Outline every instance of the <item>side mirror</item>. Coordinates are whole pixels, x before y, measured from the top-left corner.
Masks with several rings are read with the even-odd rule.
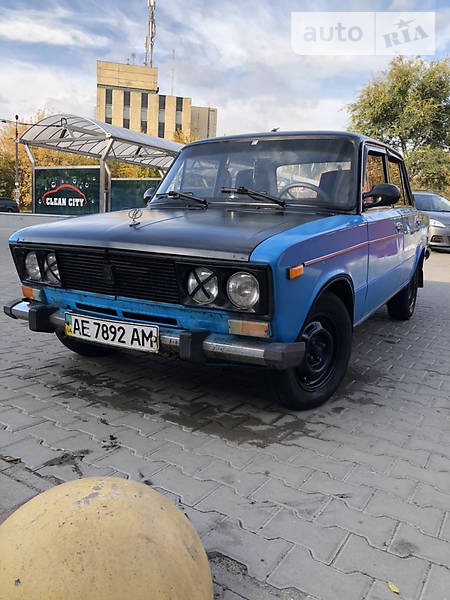
[[[143,199],[144,204],[147,204],[152,198],[154,194],[155,190],[155,188],[154,187],[150,187],[144,192]]]
[[[363,193],[363,199],[369,198],[373,198],[373,202],[363,202],[363,208],[364,210],[369,208],[381,206],[391,206],[397,203],[400,197],[400,191],[398,187],[390,183],[380,183],[373,186],[371,190],[368,192]]]

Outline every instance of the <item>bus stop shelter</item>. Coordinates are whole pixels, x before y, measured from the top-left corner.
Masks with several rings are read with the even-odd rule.
[[[82,156],[98,159],[100,170],[100,183],[99,204],[101,212],[105,212],[107,208],[107,200],[109,196],[110,174],[107,164],[108,160],[121,162],[158,169],[165,172],[181,149],[182,144],[111,125],[89,118],[68,114],[59,114],[46,117],[29,127],[19,139],[19,143],[24,145],[32,165],[32,183],[34,191],[34,183],[36,162],[32,150],[33,146],[73,153]]]

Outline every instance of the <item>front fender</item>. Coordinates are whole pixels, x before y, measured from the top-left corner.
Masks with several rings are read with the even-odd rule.
[[[359,215],[336,215],[306,226],[296,228],[267,240],[257,247],[251,256],[251,261],[266,262],[270,264],[273,275],[274,310],[272,322],[272,331],[275,338],[280,341],[295,341],[314,302],[321,292],[333,282],[340,280],[346,281],[352,290],[354,310],[352,316],[352,323],[363,309],[367,284],[367,262],[368,258],[367,227]],[[289,279],[289,268],[299,265],[303,266],[303,273],[293,279]]]

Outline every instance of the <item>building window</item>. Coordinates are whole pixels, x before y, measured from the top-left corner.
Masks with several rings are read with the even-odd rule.
[[[142,93],[141,96],[141,108],[143,109],[147,109],[148,107],[148,94],[146,93]]]
[[[129,129],[130,125],[129,126],[130,120],[130,92],[128,91],[124,91],[123,100],[124,104],[123,109],[123,127]]]
[[[147,121],[141,120],[141,133],[147,133]]]
[[[164,122],[159,122],[158,127],[158,137],[164,138],[165,130],[165,126]]]
[[[112,123],[112,89],[108,88],[106,89],[105,90],[105,121],[108,125]]]
[[[182,114],[183,102],[183,98],[177,96],[176,101],[176,113],[175,126],[176,130],[182,130]]]
[[[159,109],[165,109],[166,103],[166,96],[164,95],[160,95],[159,98]]]

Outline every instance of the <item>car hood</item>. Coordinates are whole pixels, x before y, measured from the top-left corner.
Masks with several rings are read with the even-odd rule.
[[[143,209],[141,215],[133,221],[131,217],[132,211],[123,211],[72,218],[34,226],[20,230],[11,236],[10,242],[114,248],[190,256],[198,256],[238,260],[248,260],[254,248],[269,237],[305,223],[327,217],[329,213],[317,214],[269,207],[249,208],[238,207],[223,209],[214,208],[202,209]]]
[[[434,219],[439,221],[446,225],[450,225],[450,212],[430,211],[421,211],[429,217],[429,219]]]

